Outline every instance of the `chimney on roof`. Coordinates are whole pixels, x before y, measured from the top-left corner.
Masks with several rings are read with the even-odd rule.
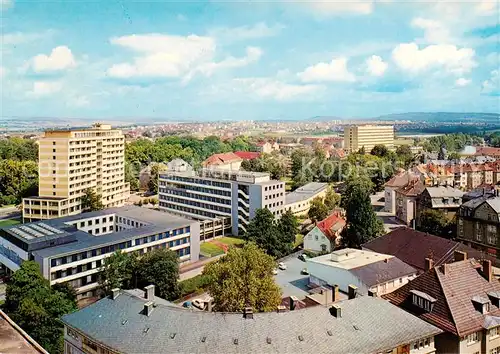
[[[355,287],[357,286],[351,284],[351,285],[348,286],[348,299],[350,300],[355,298],[357,294],[358,287]]]
[[[432,258],[425,258],[425,271],[428,271],[434,267],[434,263]]]
[[[145,299],[149,301],[154,301],[155,293],[155,286],[153,285],[149,285],[144,288],[145,294]]]
[[[341,318],[342,316],[342,310],[340,306],[336,304],[335,304],[330,307],[330,314],[335,317],[337,318]]]
[[[211,300],[207,301],[207,312],[212,312],[213,310],[213,299],[209,299]]]
[[[243,313],[243,317],[246,319],[253,319],[253,311],[252,307],[245,307]]]
[[[340,300],[339,287],[336,283],[333,287],[332,294],[332,302],[336,302]]]
[[[390,262],[389,261],[389,258],[385,258],[384,261],[386,263]]]
[[[111,291],[111,297],[114,301],[117,298],[120,293],[120,289],[118,288],[113,288]]]
[[[489,260],[483,260],[482,263],[482,269],[483,275],[488,282],[490,282],[493,280],[492,271],[491,261]]]
[[[290,296],[290,311],[296,310],[295,309],[299,300],[298,299],[296,296]]]
[[[455,250],[454,253],[454,261],[456,262],[463,261],[467,259],[467,253],[462,251]]]
[[[144,304],[143,313],[145,315],[149,317],[153,311],[154,303],[153,301],[149,301]]]

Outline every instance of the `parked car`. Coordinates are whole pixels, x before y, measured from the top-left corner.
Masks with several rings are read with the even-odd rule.
[[[204,310],[205,306],[205,302],[204,302],[199,299],[196,299],[192,301],[192,305],[197,308],[201,310]]]
[[[183,303],[183,307],[187,308],[191,308],[192,306],[192,302],[190,301],[186,301]]]
[[[278,270],[277,269],[273,269],[272,273],[273,275],[277,275],[278,274]]]
[[[302,254],[297,257],[300,259],[300,260],[305,262],[309,257],[305,254]]]
[[[301,271],[301,274],[305,275],[309,275],[307,268],[303,268]]]
[[[278,263],[278,268],[282,270],[286,270],[287,268],[286,264],[282,263],[284,262],[279,262],[281,263]]]

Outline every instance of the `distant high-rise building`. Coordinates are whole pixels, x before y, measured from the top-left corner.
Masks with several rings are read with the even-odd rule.
[[[388,149],[393,150],[394,148],[394,125],[353,125],[344,127],[344,149],[349,153],[355,152],[364,147],[365,152],[368,153],[372,150],[375,145],[385,145]]]
[[[228,219],[232,223],[224,223],[225,227],[231,226],[233,235],[237,235],[247,230],[248,223],[255,215],[256,210],[260,208],[268,208],[276,217],[285,211],[285,183],[277,180],[271,180],[268,173],[237,171],[232,171],[221,169],[204,169],[200,171],[167,171],[159,174],[159,209],[165,211],[200,220]]]
[[[39,193],[38,197],[23,198],[23,218],[24,222],[49,219],[65,216],[78,214],[82,213],[81,198],[87,189],[92,188],[99,195],[105,208],[123,206],[129,195],[129,184],[125,183],[124,156],[124,136],[121,130],[112,129],[110,125],[100,124],[94,124],[91,128],[85,129],[52,130],[46,131],[44,135],[39,141]]]

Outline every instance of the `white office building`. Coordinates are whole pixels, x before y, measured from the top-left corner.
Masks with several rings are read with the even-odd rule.
[[[125,206],[42,221],[7,227],[0,229],[0,265],[10,271],[16,271],[24,260],[33,260],[40,264],[43,275],[49,280],[51,285],[59,283],[68,283],[76,290],[78,299],[94,296],[98,287],[98,274],[106,258],[118,250],[125,252],[137,251],[140,255],[158,248],[169,248],[178,254],[180,263],[197,261],[199,256],[199,222],[153,210],[132,206]]]
[[[260,208],[268,208],[273,214],[277,216],[284,212],[285,202],[285,182],[271,180],[269,173],[262,173],[239,171],[232,171],[216,169],[203,169],[199,171],[168,171],[159,174],[159,206],[161,210],[200,220],[212,220],[224,218],[231,222],[224,224],[226,228],[231,228],[233,236],[244,233],[249,222],[255,215],[256,210]]]

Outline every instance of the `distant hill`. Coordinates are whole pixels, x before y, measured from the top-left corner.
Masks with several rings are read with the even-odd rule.
[[[466,112],[462,113],[452,112],[411,112],[407,113],[393,114],[384,115],[374,118],[376,120],[383,120],[394,121],[399,120],[420,121],[424,121],[428,123],[439,122],[469,122],[471,121],[496,123],[500,123],[500,114],[496,113],[484,113]]]

